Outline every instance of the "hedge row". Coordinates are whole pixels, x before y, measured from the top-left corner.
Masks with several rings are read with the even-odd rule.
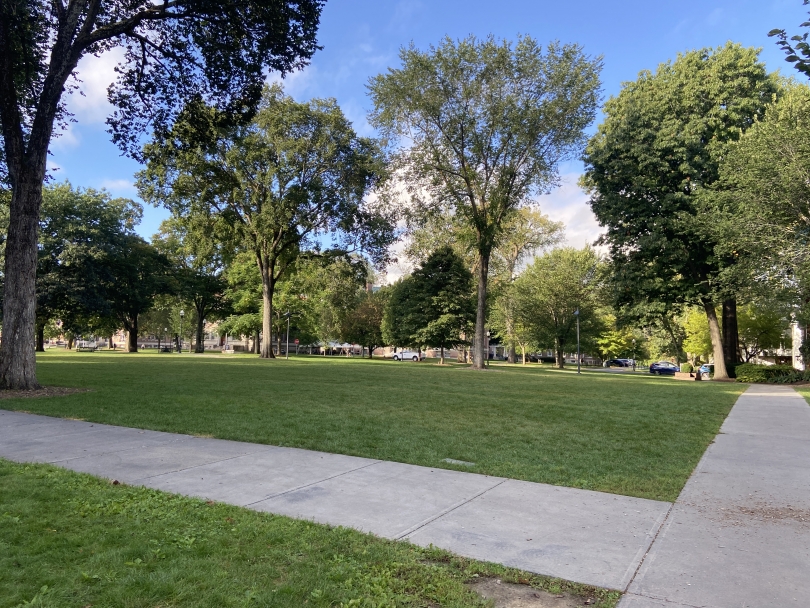
[[[736,366],[736,378],[738,382],[755,383],[790,383],[804,381],[810,381],[810,370],[804,371],[798,370],[789,365],[767,365],[749,364],[747,363]]]

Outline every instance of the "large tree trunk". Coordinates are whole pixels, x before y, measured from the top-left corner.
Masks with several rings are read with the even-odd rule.
[[[112,350],[114,350],[114,344],[113,337],[111,334],[108,339],[108,348]]]
[[[137,314],[130,322],[129,326],[127,329],[127,352],[132,352],[130,353],[138,352],[138,319]]]
[[[729,379],[725,364],[723,342],[719,323],[713,301],[705,301],[703,305],[707,316],[713,349],[714,363],[714,379]]]
[[[204,353],[204,323],[203,325],[204,318],[203,314],[205,310],[200,310],[200,308],[197,308],[197,317],[196,338],[195,353]]]
[[[265,266],[262,270],[262,292],[263,298],[262,321],[262,331],[263,339],[261,345],[260,358],[276,358],[273,352],[272,337],[272,319],[273,309],[272,300],[274,288],[274,282],[272,272]]]
[[[44,324],[36,327],[36,352],[44,352],[45,348],[44,347]]]
[[[259,353],[260,355],[260,332],[257,330],[254,335],[253,353],[258,355]]]
[[[730,377],[736,377],[734,370],[735,365],[740,361],[740,355],[738,325],[737,316],[737,304],[736,299],[731,298],[723,301],[722,310],[722,330],[724,353],[724,358],[726,365],[727,371]]]
[[[5,248],[5,276],[3,309],[2,342],[0,346],[0,389],[34,390],[40,387],[36,379],[35,324],[36,290],[35,285],[37,258],[38,224],[42,195],[42,176],[33,168],[17,174],[13,189],[9,213],[9,225]]]
[[[485,369],[487,361],[486,344],[486,303],[487,291],[488,269],[490,258],[489,252],[481,253],[479,258],[478,279],[477,310],[473,350],[473,369]]]
[[[564,369],[565,360],[564,359],[563,343],[561,342],[559,338],[555,338],[555,366],[559,369]]]

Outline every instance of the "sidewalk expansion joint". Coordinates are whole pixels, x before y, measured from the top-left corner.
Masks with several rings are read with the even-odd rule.
[[[133,480],[134,483],[176,473],[187,471],[228,461],[260,453],[266,451],[271,451],[278,448],[278,446],[266,446],[262,449],[212,461],[160,473],[154,475],[150,475]]]
[[[393,537],[394,540],[400,540],[407,536],[432,523],[448,514],[480,497],[490,491],[508,481],[508,479],[504,479],[499,482],[485,489],[469,498],[459,502],[447,508],[435,515],[421,522],[401,533]]]
[[[266,496],[253,502],[241,506],[247,508],[262,502],[276,498],[327,481],[382,463],[382,460],[378,460],[368,464],[335,474],[331,476],[327,477],[280,492]]]

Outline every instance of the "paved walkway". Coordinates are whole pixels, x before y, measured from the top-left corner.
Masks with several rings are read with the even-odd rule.
[[[792,388],[772,385],[753,385],[740,398],[682,492],[620,604],[620,608],[698,607],[717,608],[784,608],[790,606],[807,606],[810,601],[810,407]]]
[[[23,462],[44,462],[125,482],[330,524],[348,526],[386,537],[442,547],[457,553],[570,580],[626,591],[620,608],[697,607],[726,608],[804,605],[810,597],[810,406],[790,388],[754,385],[741,397],[675,504],[445,470],[295,449],[195,437],[52,418],[0,410],[0,457]]]
[[[532,571],[609,588],[625,590],[670,508],[668,503],[445,470],[295,449],[194,437],[66,420],[0,410],[0,457],[27,462],[44,462],[125,482],[325,523],[348,526],[391,539],[406,539],[423,546],[431,544],[470,557],[497,562]]]

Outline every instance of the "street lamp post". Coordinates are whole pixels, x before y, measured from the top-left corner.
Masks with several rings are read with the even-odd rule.
[[[576,317],[577,339],[577,373],[581,375],[581,366],[580,343],[580,312],[578,308],[574,314]]]

